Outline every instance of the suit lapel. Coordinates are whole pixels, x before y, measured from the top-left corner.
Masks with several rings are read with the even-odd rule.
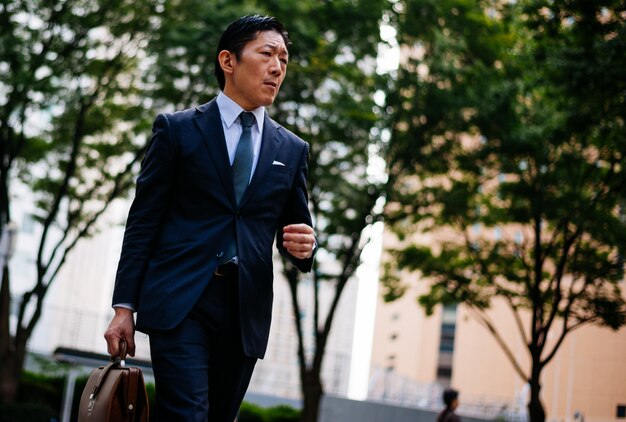
[[[198,107],[194,121],[203,136],[203,140],[220,177],[231,202],[236,204],[232,176],[229,158],[224,135],[219,109],[215,99],[208,103]]]
[[[243,206],[250,197],[257,187],[259,183],[270,168],[277,155],[281,143],[276,124],[266,113],[264,120],[264,124],[261,147],[258,162],[251,181],[241,201],[241,206]]]

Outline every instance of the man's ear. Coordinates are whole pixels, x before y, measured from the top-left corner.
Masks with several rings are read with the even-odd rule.
[[[222,50],[218,55],[218,61],[225,75],[226,74],[232,74],[234,70],[234,66],[236,61],[236,58],[234,54],[227,50]]]

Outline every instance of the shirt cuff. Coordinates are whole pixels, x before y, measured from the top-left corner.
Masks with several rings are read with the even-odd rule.
[[[307,259],[313,258],[318,248],[318,245],[317,240],[315,240],[312,248],[310,256]]]
[[[113,308],[119,308],[117,307],[129,309],[134,312],[136,311],[134,305],[130,303],[119,303],[113,305]]]

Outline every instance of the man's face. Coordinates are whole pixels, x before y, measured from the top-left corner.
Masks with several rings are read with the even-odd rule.
[[[259,33],[256,39],[247,43],[243,49],[238,60],[234,54],[230,56],[232,68],[232,73],[226,75],[225,94],[248,111],[261,106],[268,106],[272,104],[285,77],[288,58],[288,53],[282,36],[277,31],[264,31]]]

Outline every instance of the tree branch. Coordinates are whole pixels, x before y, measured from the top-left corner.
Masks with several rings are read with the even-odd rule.
[[[358,262],[362,249],[358,247],[361,236],[360,234],[353,233],[351,240],[353,240],[345,255],[342,266],[342,271],[340,277],[338,278],[334,296],[325,321],[324,327],[317,340],[313,366],[316,370],[320,370],[328,337],[341,294],[349,278],[354,272],[354,265],[353,263],[355,255]]]
[[[96,86],[90,95],[79,99],[80,106],[73,129],[72,147],[70,153],[70,157],[64,171],[64,178],[59,188],[55,193],[54,200],[46,218],[43,223],[43,231],[40,240],[37,256],[38,284],[42,282],[48,270],[48,266],[51,262],[51,258],[44,263],[43,253],[50,228],[56,219],[60,209],[62,201],[67,195],[71,181],[75,174],[78,168],[77,161],[82,141],[85,134],[85,122],[88,111],[95,102],[102,89],[105,85],[104,81],[121,68],[122,64],[123,55],[120,50],[113,59],[109,61],[107,69],[98,79]],[[55,247],[53,253],[57,252]]]
[[[84,124],[87,111],[93,102],[93,96],[97,94],[95,92],[91,95],[92,100],[86,102],[80,99],[80,106],[77,119],[74,126],[72,145],[68,162],[64,172],[64,178],[62,183],[57,191],[47,216],[42,225],[43,231],[40,239],[37,257],[38,281],[40,283],[47,269],[43,261],[43,253],[49,231],[52,224],[55,220],[59,210],[62,201],[65,197],[69,188],[70,182],[77,168],[77,160],[81,142],[84,135]]]
[[[524,344],[528,344],[529,339],[524,329],[522,321],[518,311],[511,298],[509,295],[504,295],[505,298],[510,308],[513,315],[519,332],[521,337]]]
[[[313,287],[314,291],[313,300],[314,309],[313,322],[313,330],[315,337],[316,344],[321,334],[320,332],[319,319],[320,318],[319,311],[319,278],[315,273],[313,276]]]
[[[568,327],[567,324],[567,318],[563,317],[564,321],[563,328],[561,334],[552,349],[546,357],[539,363],[543,367],[549,363],[555,355],[561,345],[567,334],[568,334],[574,330],[587,324],[592,323],[598,319],[598,317],[593,317],[586,319],[578,321],[572,325]]]
[[[304,336],[302,326],[302,322],[300,318],[300,307],[298,299],[298,294],[297,290],[298,286],[298,274],[296,269],[291,267],[287,267],[287,261],[282,257],[283,269],[288,281],[291,295],[291,300],[298,340],[297,353],[301,377],[301,381],[305,379],[304,376],[306,372],[307,366],[304,350]]]
[[[566,224],[563,224],[563,245],[561,249],[561,255],[554,274],[553,279],[550,284],[553,293],[552,306],[547,320],[543,324],[540,335],[540,342],[545,343],[548,333],[559,310],[559,306],[562,299],[561,285],[565,267],[570,255],[569,252],[572,245],[575,241],[577,237],[581,233],[580,228],[570,237],[568,239]],[[551,286],[554,282],[554,287]]]
[[[525,373],[515,358],[511,350],[506,343],[494,325],[483,312],[478,310],[473,307],[469,306],[469,309],[473,312],[477,319],[483,326],[487,328],[503,351],[513,366],[518,375],[524,380],[528,380],[528,376]]]

